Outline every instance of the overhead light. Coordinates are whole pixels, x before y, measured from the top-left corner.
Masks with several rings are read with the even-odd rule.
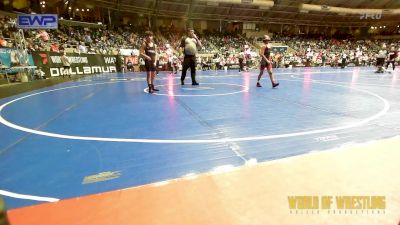
[[[84,10],[85,9],[81,9],[82,13]]]
[[[219,6],[219,3],[217,2],[211,2],[207,1],[206,4],[208,6]]]
[[[79,11],[78,7],[76,10],[77,11]]]
[[[270,10],[271,7],[267,6],[260,6],[259,9],[262,10]]]
[[[89,9],[86,10],[89,11]]]
[[[97,24],[101,25],[102,23],[103,22],[98,22]]]
[[[43,9],[45,6],[46,5],[42,5]]]
[[[68,7],[68,9],[71,9],[71,7]]]
[[[386,28],[386,26],[383,26],[383,28]]]

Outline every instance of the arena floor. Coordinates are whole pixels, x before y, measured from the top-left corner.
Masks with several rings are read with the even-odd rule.
[[[399,211],[400,199],[394,194],[400,182],[394,175],[400,169],[398,163],[400,141],[396,137],[400,132],[400,71],[375,75],[372,67],[338,69],[324,68],[274,69],[281,86],[272,90],[268,77],[263,77],[262,88],[255,88],[258,71],[240,73],[236,71],[211,71],[198,72],[199,86],[192,86],[188,76],[185,86],[180,85],[179,76],[161,72],[156,83],[161,92],[151,95],[146,93],[145,73],[104,74],[69,82],[8,98],[0,99],[0,172],[0,194],[4,195],[11,222],[16,224],[71,224],[271,224],[278,224],[286,215],[290,219],[283,224],[295,224],[303,219],[307,222],[325,221],[327,215],[293,215],[288,208],[287,195],[320,195],[329,194],[368,195],[386,195],[387,208],[376,224],[391,224],[399,218],[389,213]],[[350,218],[339,217],[340,224],[347,224],[353,218],[364,218],[354,215]],[[372,222],[368,219],[357,222]],[[114,218],[119,223],[111,223]]]

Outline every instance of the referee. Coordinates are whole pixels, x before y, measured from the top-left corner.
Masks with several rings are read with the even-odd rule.
[[[180,48],[181,46],[181,50],[184,54],[184,58],[182,71],[181,80],[181,85],[184,85],[184,81],[186,76],[186,72],[189,67],[191,71],[191,75],[192,85],[199,85],[199,84],[196,80],[196,61],[197,47],[202,47],[202,45],[200,41],[196,35],[195,36],[194,31],[191,27],[189,30],[188,28],[188,34],[187,36],[182,38]]]

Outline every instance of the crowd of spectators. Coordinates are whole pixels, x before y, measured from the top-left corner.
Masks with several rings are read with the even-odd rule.
[[[27,41],[27,47],[33,51],[54,51],[56,52],[61,51],[66,48],[74,49],[74,53],[110,54],[114,54],[120,49],[138,49],[143,41],[141,34],[138,32],[139,28],[128,26],[118,28],[114,30],[103,26],[92,28],[76,26],[68,26],[60,24],[58,30],[42,30],[36,31],[32,30],[25,31],[25,38]]]
[[[312,66],[337,65],[341,58],[347,57],[349,62],[353,62],[357,65],[372,65],[379,50],[394,48],[399,51],[400,45],[398,40],[393,41],[375,40],[358,40],[348,37],[341,39],[330,38],[322,36],[306,36],[274,35],[273,40],[277,45],[289,46],[289,51],[283,52],[277,52],[272,55],[275,67],[291,66]],[[143,33],[149,28],[141,26],[134,26],[128,25],[111,29],[105,26],[89,27],[65,25],[60,22],[58,30],[24,30],[24,35],[26,42],[26,47],[31,51],[45,51],[62,52],[67,48],[71,51],[77,53],[102,54],[118,54],[120,49],[139,49],[143,41]],[[213,63],[218,70],[226,65],[238,64],[239,58],[244,58],[248,65],[256,65],[258,60],[258,50],[252,43],[257,44],[257,39],[246,39],[236,33],[225,33],[204,31],[199,36],[204,46],[198,52],[206,56],[198,60],[203,67],[210,68]],[[179,50],[184,30],[174,27],[171,23],[171,27],[159,26],[155,36],[155,42],[160,48],[160,58],[161,64],[168,64],[175,55],[179,58]],[[17,31],[15,27],[15,19],[7,17],[0,17],[0,47],[16,47]]]
[[[146,29],[145,27],[125,26],[114,29],[109,29],[108,27],[99,25],[98,27],[92,28],[80,26],[69,26],[59,22],[59,28],[55,30],[33,30],[35,29],[24,30],[24,35],[26,43],[26,47],[31,51],[49,51],[60,52],[67,48],[73,49],[75,53],[111,54],[113,54],[120,49],[138,49],[143,41],[142,35]],[[0,40],[2,47],[15,47],[16,34],[17,30],[15,27],[16,20],[8,17],[0,17]],[[8,44],[4,44],[2,40],[6,40]]]
[[[283,37],[275,36],[274,41],[282,45],[288,46],[295,51],[276,54],[274,59],[277,65],[286,65],[290,64],[294,65],[317,66],[321,66],[328,65],[337,66],[338,62],[344,57],[350,62],[356,65],[371,65],[374,63],[376,56],[380,50],[389,51],[393,48],[399,51],[400,45],[399,40],[357,40],[352,38],[346,39],[338,39],[323,37],[309,37],[299,36]]]
[[[240,53],[243,49],[246,44],[251,48],[252,47],[247,40],[236,33],[229,33],[211,32],[206,30],[201,37],[203,45],[203,49],[201,49],[201,52],[206,53],[219,53],[224,55]]]
[[[14,22],[8,17],[0,17],[0,47],[14,47],[14,43],[11,41],[9,40],[13,40],[15,39],[15,35],[17,31],[17,30],[15,27],[15,22]]]

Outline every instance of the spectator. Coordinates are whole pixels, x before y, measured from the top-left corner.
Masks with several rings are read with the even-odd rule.
[[[62,77],[66,76],[67,74],[70,78],[71,77],[70,70],[69,72],[70,68],[70,61],[66,54],[66,52],[64,52],[62,58],[61,56],[61,61],[63,65],[63,70]]]
[[[3,35],[0,35],[0,47],[7,47],[7,42],[4,38]]]
[[[81,42],[80,42],[78,46],[79,55],[81,53],[87,53],[87,49],[85,45]]]
[[[41,67],[37,67],[39,68],[35,70],[34,75],[37,79],[46,79],[45,73],[43,72]]]
[[[50,37],[48,33],[44,30],[39,30],[39,33],[36,37],[41,39],[42,41],[47,42],[49,41]]]
[[[53,52],[59,52],[59,45],[56,43],[52,43],[50,47],[50,50]]]

